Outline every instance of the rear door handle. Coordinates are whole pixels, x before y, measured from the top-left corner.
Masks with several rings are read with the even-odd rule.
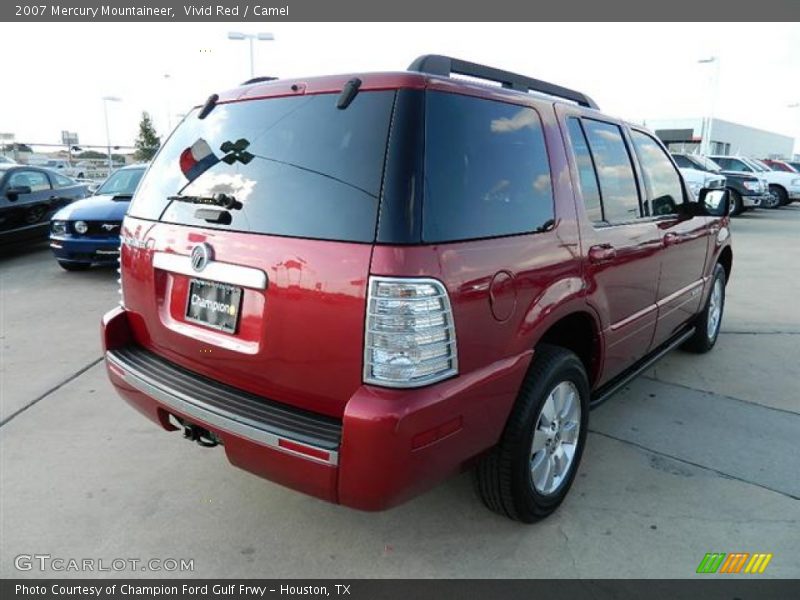
[[[616,256],[616,249],[612,246],[608,244],[603,244],[601,245],[597,245],[590,247],[588,254],[589,261],[593,263],[599,263],[608,261],[614,259]]]
[[[669,232],[671,233],[666,233],[663,237],[663,246],[671,246],[680,243],[682,240],[682,236],[678,234]]]

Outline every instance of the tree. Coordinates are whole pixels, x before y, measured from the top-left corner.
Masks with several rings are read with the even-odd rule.
[[[138,160],[143,161],[147,161],[151,160],[158,150],[161,143],[160,138],[157,134],[150,116],[147,112],[143,112],[139,127],[139,134],[135,142],[135,146],[136,150],[133,156]]]

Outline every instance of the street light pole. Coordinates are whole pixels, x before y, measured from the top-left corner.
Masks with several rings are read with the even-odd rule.
[[[711,91],[710,107],[706,121],[703,133],[703,138],[701,144],[701,152],[704,156],[709,154],[713,124],[719,76],[719,57],[714,56],[696,61],[700,64],[715,64],[715,70],[712,74],[710,83]]]
[[[107,143],[107,148],[108,168],[110,173],[112,166],[112,155],[111,150],[110,135],[108,114],[108,110],[107,106],[109,101],[114,102],[119,102],[122,100],[120,98],[112,96],[103,97],[104,114],[105,124]]]
[[[170,98],[171,86],[170,84],[171,80],[171,76],[168,72],[163,75],[166,90],[165,91],[166,108],[167,116],[167,134],[172,133],[172,122],[171,111]]]
[[[251,79],[255,77],[254,61],[254,41],[274,41],[275,38],[273,34],[264,32],[255,34],[236,32],[228,32],[228,39],[233,40],[248,40],[249,44],[250,68],[250,77]]]
[[[800,159],[800,102],[795,102],[787,105],[787,108],[795,110],[796,117],[795,136],[796,134],[795,143],[792,152],[793,156],[790,158],[795,159],[797,158]]]

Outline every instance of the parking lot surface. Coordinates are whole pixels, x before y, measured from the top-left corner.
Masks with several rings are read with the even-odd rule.
[[[45,554],[68,559],[194,559],[194,572],[104,572],[100,576],[289,577],[691,577],[706,552],[773,552],[765,577],[800,577],[800,480],[796,449],[800,433],[800,317],[799,204],[776,210],[751,212],[733,221],[734,263],[720,340],[712,353],[701,356],[675,352],[591,414],[588,444],[574,487],[559,512],[533,527],[516,524],[488,512],[472,492],[470,474],[458,475],[429,493],[387,513],[361,513],[306,497],[228,466],[222,449],[204,449],[162,431],[124,404],[112,390],[100,361],[99,317],[117,302],[115,271],[61,272],[45,245],[0,257],[0,529],[0,577],[41,576],[41,571],[16,571],[13,558],[21,554]],[[82,577],[93,573],[51,572],[47,575]]]

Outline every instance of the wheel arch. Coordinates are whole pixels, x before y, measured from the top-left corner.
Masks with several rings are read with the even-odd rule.
[[[561,347],[574,352],[584,365],[591,387],[598,379],[600,374],[602,362],[602,340],[599,326],[595,317],[589,310],[583,309],[573,311],[561,316],[549,325],[541,336],[536,341],[534,348],[540,344],[548,344]]]
[[[719,256],[717,260],[718,263],[721,264],[725,271],[726,277],[726,286],[730,279],[732,272],[733,253],[731,248],[729,245],[724,247]]]

